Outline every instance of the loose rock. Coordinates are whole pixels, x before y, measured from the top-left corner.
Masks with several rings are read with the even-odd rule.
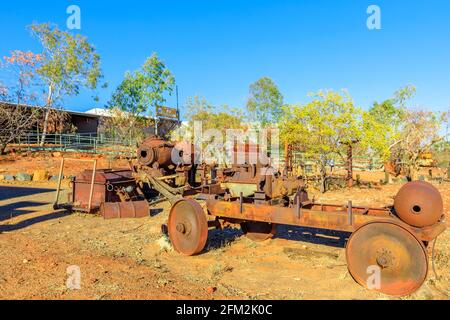
[[[43,170],[38,170],[34,172],[33,177],[33,181],[37,182],[48,181],[49,177],[49,173],[47,171]]]
[[[16,180],[22,182],[28,182],[32,181],[32,175],[25,173],[20,173],[16,175]]]

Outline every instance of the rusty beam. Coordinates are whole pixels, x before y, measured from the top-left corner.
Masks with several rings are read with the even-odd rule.
[[[302,209],[299,216],[297,208],[290,208],[262,205],[242,204],[242,214],[241,211],[241,206],[240,202],[229,202],[213,200],[206,200],[207,206],[210,215],[224,219],[234,219],[244,221],[250,221],[265,222],[275,224],[310,227],[321,229],[327,229],[348,232],[354,232],[360,226],[374,220],[379,220],[379,217],[366,215],[354,215],[353,220],[353,224],[349,226],[349,220],[347,212],[328,212],[313,210]]]
[[[297,205],[293,208],[280,207],[264,205],[242,204],[242,212],[240,202],[229,202],[214,200],[207,200],[206,204],[210,215],[225,220],[264,222],[274,224],[324,229],[353,233],[362,226],[370,222],[377,221],[389,221],[405,227],[419,239],[423,241],[431,241],[441,234],[446,230],[446,226],[445,222],[439,222],[432,226],[425,228],[415,228],[403,222],[396,217],[391,215],[389,210],[379,209],[378,213],[374,208],[374,214],[361,214],[349,205],[347,211],[327,211],[328,207],[323,207],[324,210],[314,210],[302,208],[300,216]],[[368,209],[363,210],[359,209],[359,212],[367,212]],[[318,204],[313,207],[317,208]]]

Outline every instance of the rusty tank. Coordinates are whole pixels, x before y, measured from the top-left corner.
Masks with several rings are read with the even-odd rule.
[[[175,145],[164,140],[156,136],[152,136],[144,141],[139,148],[137,152],[137,157],[139,164],[157,169],[162,168],[167,168],[174,165],[172,161],[172,153],[175,147]]]
[[[179,166],[189,166],[195,163],[194,152],[194,147],[191,143],[183,142],[176,143],[174,142],[169,142],[157,136],[151,136],[142,143],[138,149],[137,154],[138,163],[143,166],[158,169],[172,170]]]
[[[412,226],[421,228],[431,226],[435,224],[442,218],[443,212],[443,200],[438,190],[432,185],[428,183],[420,181],[416,181],[403,186],[395,198],[394,208],[396,213],[402,221]]]

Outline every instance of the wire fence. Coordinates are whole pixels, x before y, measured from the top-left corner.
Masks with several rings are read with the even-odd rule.
[[[136,146],[129,143],[124,140],[116,139],[118,138],[112,139],[102,134],[91,133],[75,134],[61,134],[57,133],[47,134],[45,138],[45,144],[41,144],[42,138],[42,134],[35,132],[26,132],[14,140],[10,145],[12,148],[34,152],[38,151],[61,152],[86,153],[131,157],[135,156]],[[0,135],[4,134],[0,129]]]

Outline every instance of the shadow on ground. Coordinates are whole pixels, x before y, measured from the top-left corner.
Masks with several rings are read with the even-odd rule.
[[[296,242],[302,242],[311,244],[315,244],[338,248],[345,248],[347,241],[351,234],[346,232],[333,231],[329,230],[324,230],[312,228],[286,226],[282,225],[277,227],[277,232],[273,238],[274,239],[284,239]],[[228,228],[222,230],[209,230],[207,249],[206,247],[205,251],[215,250],[229,245],[244,235],[240,229]]]
[[[46,193],[53,192],[57,191],[53,189],[35,188],[19,187],[1,186],[0,186],[0,201],[10,200],[11,199],[30,196]]]
[[[37,211],[35,210],[28,210],[23,208],[25,208],[38,207],[47,205],[50,203],[46,203],[27,201],[23,201],[25,202],[18,202],[4,206],[0,206],[0,222],[17,217],[35,212]]]
[[[16,224],[8,225],[0,225],[0,233],[5,232],[10,232],[15,231],[26,228],[35,224],[62,218],[70,215],[71,213],[67,211],[61,211],[59,212],[52,213],[25,220],[20,222]]]
[[[276,234],[274,238],[278,238],[283,239],[308,243],[322,245],[339,248],[345,248],[347,241],[351,234],[347,232],[342,232],[330,230],[326,230],[313,228],[300,227],[286,226],[279,226]]]
[[[13,186],[0,186],[0,201],[3,203],[0,206],[0,223],[16,217],[27,215],[37,211],[43,207],[49,205],[50,203],[44,201],[48,198],[48,194],[54,192],[54,189],[21,187]],[[22,199],[26,197],[26,200]]]

